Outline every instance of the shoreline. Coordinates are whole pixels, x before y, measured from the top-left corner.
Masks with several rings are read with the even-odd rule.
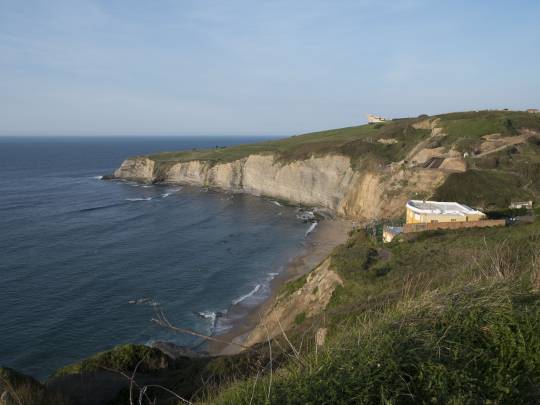
[[[255,329],[261,318],[274,303],[283,285],[311,271],[331,253],[335,247],[347,241],[348,232],[352,229],[352,221],[341,218],[321,220],[314,232],[307,236],[306,245],[294,256],[290,259],[285,269],[270,282],[270,295],[260,303],[248,309],[247,313],[232,322],[232,327],[223,333],[214,335],[230,344],[213,342],[208,342],[207,351],[211,356],[236,354],[244,350],[240,346],[251,332]]]

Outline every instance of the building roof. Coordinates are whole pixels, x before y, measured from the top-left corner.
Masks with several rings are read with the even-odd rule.
[[[433,201],[413,200],[409,200],[406,205],[406,206],[414,212],[420,214],[450,215],[482,215],[483,213],[466,205],[455,202],[441,202]]]

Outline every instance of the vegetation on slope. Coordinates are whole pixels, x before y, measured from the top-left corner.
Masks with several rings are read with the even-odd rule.
[[[412,126],[428,119],[439,119],[439,125],[448,135],[441,140],[443,145],[449,147],[456,146],[465,151],[467,145],[478,143],[481,137],[488,134],[497,133],[504,135],[512,135],[525,128],[540,131],[540,116],[524,112],[504,111],[481,111],[445,114],[431,117],[424,115],[414,118],[396,119],[383,123],[344,128],[305,134],[279,140],[221,148],[159,153],[148,156],[159,163],[182,162],[197,160],[207,161],[211,163],[228,162],[246,157],[251,154],[274,154],[283,161],[297,160],[330,153],[338,153],[350,156],[355,166],[360,166],[370,160],[384,164],[402,160],[413,147],[430,134],[430,129],[417,129]],[[394,139],[396,143],[387,144],[376,142],[383,139]]]
[[[322,316],[305,320],[296,330],[286,332],[295,349],[291,349],[291,360],[279,369],[254,378],[239,381],[207,400],[212,403],[447,403],[530,403],[540,401],[540,264],[536,250],[540,236],[540,225],[534,224],[514,227],[425,233],[412,240],[382,246],[370,240],[361,232],[354,233],[348,243],[335,250],[333,264],[347,282],[335,294],[331,305]],[[325,345],[315,350],[310,341],[319,327],[329,328],[329,337]]]
[[[0,367],[0,403],[8,405],[10,404],[27,405],[48,405],[52,404],[59,405],[75,405],[70,399],[60,393],[48,389],[38,381],[28,376],[19,373],[9,368]]]
[[[468,159],[469,170],[464,173],[455,173],[450,175],[445,182],[436,192],[432,199],[441,200],[459,201],[470,205],[486,209],[507,207],[511,201],[535,199],[540,196],[540,138],[532,135],[526,143],[514,146],[480,158],[472,158]]]
[[[129,373],[136,368],[141,372],[149,372],[169,367],[170,359],[164,353],[157,349],[142,345],[127,344],[125,345],[120,345],[109,351],[99,353],[78,363],[75,363],[58,369],[52,376],[52,378],[62,377],[67,375],[109,370]]]
[[[474,112],[459,112],[440,115],[436,117],[441,119],[441,125],[444,129],[447,135],[442,140],[443,146],[450,146],[455,145],[461,152],[471,152],[474,147],[479,145],[481,137],[490,134],[498,133],[504,136],[509,136],[516,135],[523,129],[540,130],[540,115],[517,111],[476,111]]]
[[[524,189],[525,183],[522,177],[510,172],[500,171],[488,171],[470,170],[463,173],[451,173],[444,184],[438,188],[432,198],[437,201],[458,201],[476,207],[480,207],[485,209],[494,208],[508,207],[511,201],[516,200],[526,200],[533,199],[532,193]]]
[[[475,285],[465,289],[442,293],[427,294],[411,302],[403,301],[399,306],[379,314],[366,314],[333,339],[325,349],[302,357],[274,375],[271,383],[269,374],[258,381],[251,380],[235,385],[213,400],[218,403],[236,404],[247,403],[366,403],[470,403],[501,402],[534,403],[540,398],[539,380],[540,364],[540,302],[538,294],[498,285],[485,286]]]
[[[164,152],[148,156],[159,165],[175,162],[184,162],[196,160],[206,161],[212,164],[234,161],[248,156],[252,154],[275,154],[281,162],[285,162],[319,156],[331,153],[341,154],[351,157],[353,165],[359,167],[368,160],[382,164],[387,164],[404,158],[409,150],[421,140],[428,136],[430,131],[423,129],[416,129],[411,126],[421,118],[394,121],[379,125],[366,125],[325,131],[295,136],[279,140],[221,148],[174,152]],[[392,144],[377,143],[377,139],[393,138],[399,142]]]

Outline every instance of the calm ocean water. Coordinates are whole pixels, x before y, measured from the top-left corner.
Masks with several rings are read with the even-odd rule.
[[[55,369],[121,343],[148,343],[159,339],[186,345],[196,345],[198,340],[161,329],[150,322],[157,305],[162,308],[173,323],[208,334],[228,329],[232,320],[225,314],[234,307],[237,314],[267,297],[270,280],[282,269],[304,243],[306,229],[310,226],[297,219],[295,208],[281,206],[267,199],[195,188],[158,185],[148,186],[99,180],[98,176],[111,172],[128,156],[158,151],[233,144],[254,141],[247,138],[52,138],[30,139],[0,138],[0,364],[43,379]],[[213,315],[219,312],[226,315],[215,320]]]

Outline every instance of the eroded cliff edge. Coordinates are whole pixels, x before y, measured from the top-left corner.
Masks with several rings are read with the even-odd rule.
[[[254,154],[244,158],[225,163],[215,163],[198,160],[160,165],[148,157],[136,157],[125,160],[119,169],[115,171],[114,176],[120,179],[145,182],[158,182],[220,188],[227,191],[242,192],[284,200],[295,204],[328,209],[341,216],[357,219],[368,219],[398,215],[407,199],[415,195],[429,195],[446,177],[445,171],[420,168],[407,168],[402,165],[391,165],[374,170],[356,170],[352,167],[350,157],[338,154],[330,154],[282,163],[274,154]]]

